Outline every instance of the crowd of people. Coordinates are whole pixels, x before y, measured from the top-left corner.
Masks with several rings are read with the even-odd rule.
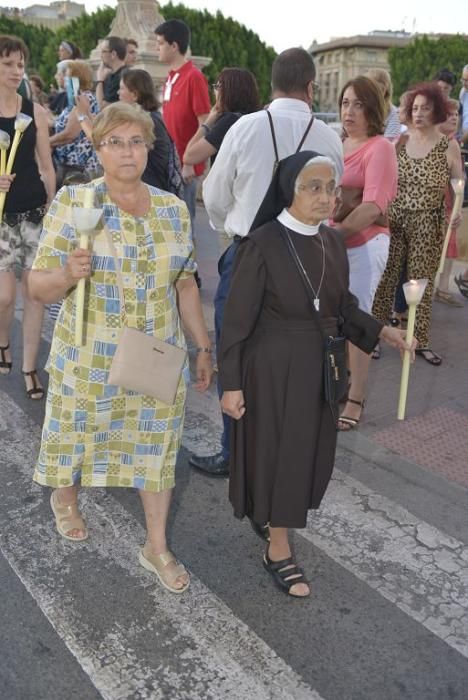
[[[0,229],[0,374],[12,372],[10,340],[19,265],[24,302],[22,370],[28,397],[41,400],[46,394],[36,368],[44,305],[51,307],[56,321],[47,368],[49,380],[41,445],[33,479],[52,490],[50,501],[59,534],[76,543],[89,537],[78,503],[78,488],[117,486],[139,490],[148,534],[138,559],[170,592],[183,593],[190,583],[189,573],[167,546],[166,529],[190,375],[185,332],[195,344],[196,389],[206,391],[212,379],[212,345],[202,313],[196,257],[196,200],[202,185],[204,205],[220,241],[219,282],[214,301],[219,394],[223,418],[222,452],[189,460],[193,467],[210,476],[230,476],[229,495],[236,517],[248,517],[255,532],[267,543],[262,563],[276,585],[291,597],[307,597],[311,587],[291,552],[289,529],[304,527],[308,510],[319,507],[332,475],[338,430],[356,429],[364,409],[371,357],[380,358],[380,340],[436,366],[443,360],[430,343],[431,301],[461,306],[449,287],[460,215],[454,220],[446,264],[436,289],[434,285],[453,201],[450,180],[465,178],[460,143],[468,143],[468,65],[464,69],[461,102],[449,98],[457,78],[444,68],[431,81],[408,87],[397,107],[393,105],[391,75],[379,69],[349,80],[339,93],[341,135],[314,116],[312,108],[318,89],[313,58],[302,48],[284,50],[272,63],[272,101],[262,107],[255,75],[243,68],[225,67],[213,86],[213,106],[206,78],[189,58],[190,29],[182,20],[167,20],[155,29],[159,58],[169,71],[160,97],[149,73],[139,67],[137,42],[112,35],[101,42],[101,62],[95,75],[78,47],[66,39],[58,46],[56,89],[47,96],[41,77],[30,75],[31,100],[18,95],[28,57],[27,46],[17,37],[0,36],[0,129],[13,141],[18,113],[30,119],[19,145],[11,174],[0,172],[0,191],[6,199]],[[135,364],[110,377],[130,341],[137,364],[139,346],[149,336],[162,343],[158,352],[171,358],[170,346],[183,350],[179,369],[149,365],[147,393],[133,386],[131,374],[145,370]],[[416,321],[416,338],[410,346],[405,340],[403,282],[421,278],[429,280]],[[89,248],[80,248],[73,210],[91,203],[102,212]],[[78,291],[86,284],[83,345],[75,338],[79,317]],[[158,380],[166,384],[174,376],[174,399],[160,398]],[[337,349],[332,374],[323,338],[333,338]],[[462,295],[468,298],[468,270],[454,279]]]

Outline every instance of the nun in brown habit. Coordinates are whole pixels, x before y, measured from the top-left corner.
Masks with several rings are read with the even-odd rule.
[[[287,231],[310,281],[322,324],[329,335],[338,335],[338,317],[342,317],[341,333],[364,352],[371,353],[379,338],[398,348],[407,349],[403,332],[386,326],[359,309],[357,300],[348,290],[348,261],[343,238],[339,231],[325,225],[335,203],[336,178],[334,164],[330,159],[310,151],[303,151],[281,161],[249,233],[239,244],[230,291],[226,304],[218,361],[221,384],[223,388],[222,410],[234,419],[231,446],[229,497],[238,518],[249,517],[257,531],[270,540],[262,562],[277,585],[290,596],[303,597],[311,593],[303,572],[292,559],[288,536],[289,528],[305,528],[308,510],[319,508],[333,471],[337,435],[336,422],[329,406],[324,400],[323,377],[323,338],[314,320],[304,285],[281,232]]]

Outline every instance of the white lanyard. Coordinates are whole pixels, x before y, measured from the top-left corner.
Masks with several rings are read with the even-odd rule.
[[[179,73],[175,73],[172,77],[173,78],[168,78],[165,85],[163,96],[163,102],[170,101],[171,98],[172,88],[175,83],[179,77]]]

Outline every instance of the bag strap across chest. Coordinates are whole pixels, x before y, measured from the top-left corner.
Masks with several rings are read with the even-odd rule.
[[[274,175],[278,166],[280,160],[279,155],[276,137],[272,116],[268,108],[266,111],[269,121],[273,144],[275,154],[275,158],[273,170],[273,175]],[[314,115],[312,115],[306,129],[294,154],[298,153],[301,150],[314,121]]]

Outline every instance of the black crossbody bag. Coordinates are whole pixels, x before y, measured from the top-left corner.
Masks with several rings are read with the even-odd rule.
[[[340,335],[336,336],[327,335],[321,321],[319,312],[315,309],[313,291],[309,281],[303,271],[299,257],[295,247],[287,230],[282,226],[281,234],[296,266],[304,286],[313,316],[323,338],[324,356],[323,374],[324,398],[332,413],[334,420],[337,421],[337,406],[339,401],[346,392],[348,383],[348,377],[346,357],[346,338],[341,334],[342,316],[339,317],[339,331]]]

